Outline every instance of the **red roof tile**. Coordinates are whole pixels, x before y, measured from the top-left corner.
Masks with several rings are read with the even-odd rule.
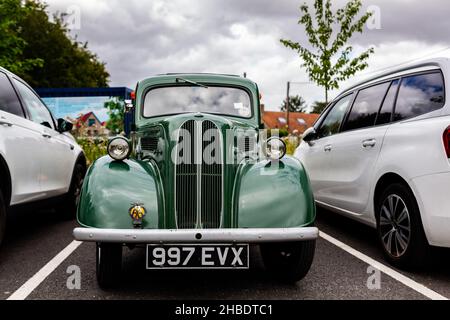
[[[289,128],[290,132],[291,132],[297,129],[299,133],[303,133],[307,128],[314,126],[313,125],[320,115],[318,114],[312,114],[293,112],[289,112]],[[280,129],[282,128],[286,128],[286,119],[287,113],[285,112],[264,111],[262,119],[267,128],[276,128]]]

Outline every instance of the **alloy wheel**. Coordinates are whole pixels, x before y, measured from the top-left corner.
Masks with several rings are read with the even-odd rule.
[[[408,248],[411,238],[411,221],[409,211],[405,203],[401,197],[391,193],[384,201],[381,207],[379,226],[380,224],[379,233],[384,247],[391,256],[397,258],[402,256]]]

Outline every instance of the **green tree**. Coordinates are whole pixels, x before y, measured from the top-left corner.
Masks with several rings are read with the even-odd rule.
[[[24,48],[22,56],[22,60],[42,59],[43,63],[42,68],[33,68],[30,70],[18,70],[18,75],[22,77],[33,87],[103,87],[108,85],[109,79],[109,75],[103,62],[101,62],[95,54],[89,51],[87,44],[78,42],[76,38],[72,39],[66,24],[64,21],[65,13],[55,15],[53,21],[50,21],[46,11],[46,6],[43,2],[29,0],[24,4],[25,14],[18,16],[19,35],[27,44]],[[20,3],[20,0],[7,0]]]
[[[16,0],[0,0],[0,66],[4,67],[14,73],[25,72],[29,71],[37,67],[42,67],[44,61],[40,58],[23,58],[23,53],[28,44],[20,35],[21,26],[20,23],[20,18],[29,14],[29,8],[22,6],[20,1]]]
[[[289,111],[292,112],[305,112],[307,108],[306,103],[306,102],[301,96],[297,95],[295,96],[290,96],[289,99]],[[286,107],[287,103],[286,99],[285,99],[281,107],[281,111],[287,111]]]
[[[367,60],[374,51],[374,48],[370,48],[359,55],[351,58],[353,49],[348,42],[355,32],[362,33],[364,25],[372,14],[368,12],[358,18],[358,14],[362,6],[361,0],[351,0],[343,7],[338,9],[335,14],[331,10],[331,0],[315,0],[314,5],[315,14],[313,19],[307,4],[303,4],[300,8],[302,15],[297,23],[304,26],[309,43],[312,48],[310,50],[300,43],[284,39],[280,40],[283,45],[297,52],[303,61],[302,67],[305,67],[311,81],[324,88],[325,92],[325,101],[328,102],[328,93],[330,89],[339,89],[339,82],[346,80],[357,72],[363,70],[368,66]],[[336,30],[332,29],[337,26]]]
[[[124,109],[124,103],[123,99],[113,98],[106,102],[105,101],[104,107],[108,109],[107,114],[108,112],[109,119],[107,122],[106,126],[113,134],[118,134],[124,130],[124,118],[125,114]]]
[[[311,105],[312,109],[310,113],[319,114],[320,114],[324,111],[328,104],[325,102],[316,101]]]

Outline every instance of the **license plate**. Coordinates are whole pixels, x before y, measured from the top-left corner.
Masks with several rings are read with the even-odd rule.
[[[180,245],[176,244],[158,245],[149,244],[147,247],[147,269],[249,269],[249,244],[230,245],[226,244],[206,244]]]

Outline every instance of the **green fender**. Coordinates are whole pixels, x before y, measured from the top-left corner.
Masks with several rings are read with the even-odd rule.
[[[315,220],[315,207],[313,195],[308,177],[304,168],[300,161],[292,157],[286,156],[282,160],[275,162],[267,160],[255,163],[242,163],[238,170],[235,188],[235,216],[237,220],[234,224],[241,228],[283,228],[307,226],[312,225]]]
[[[162,192],[159,188],[162,184],[157,182],[161,178],[152,164],[135,160],[115,161],[107,155],[97,160],[90,168],[87,173],[83,184],[78,211],[77,217],[79,224],[86,227],[105,228],[128,229],[133,228],[133,221],[129,214],[129,210],[135,202],[143,205],[146,210],[146,214],[142,222],[144,228],[164,228],[159,224],[164,223],[164,208],[159,206],[164,203],[161,199]]]

